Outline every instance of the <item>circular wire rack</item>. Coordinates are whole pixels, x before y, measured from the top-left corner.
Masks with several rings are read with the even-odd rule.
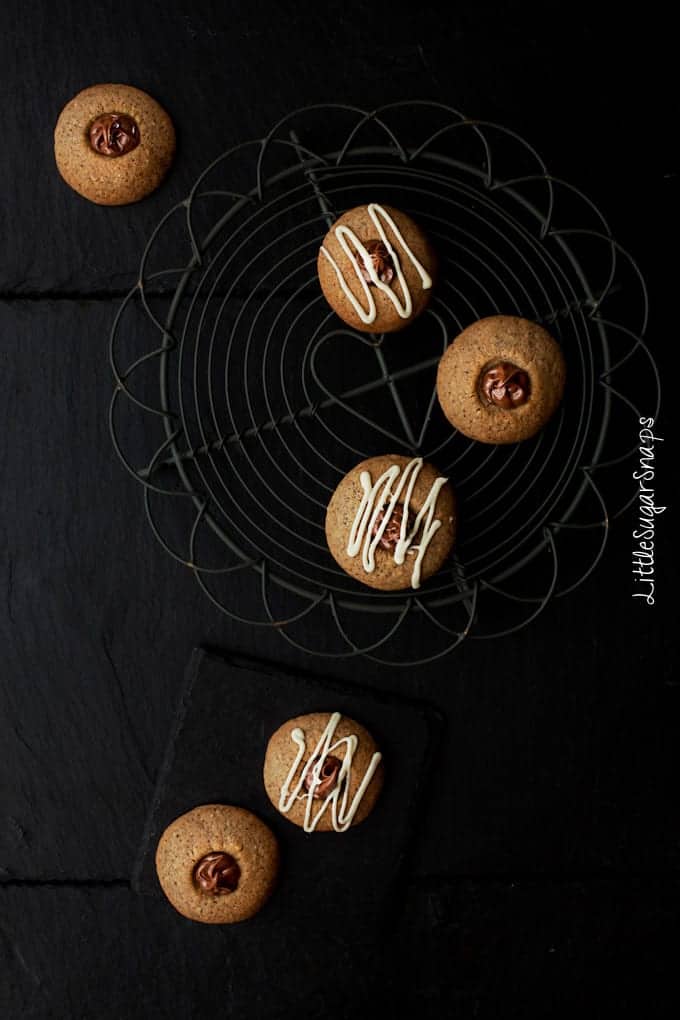
[[[146,517],[163,548],[191,571],[212,603],[235,621],[273,628],[297,648],[331,657],[363,655],[393,665],[414,665],[440,658],[468,639],[503,638],[534,620],[552,599],[569,593],[591,573],[603,555],[610,519],[633,502],[630,485],[616,485],[617,468],[629,473],[640,415],[658,411],[659,376],[644,339],[648,317],[646,286],[633,260],[614,240],[604,217],[581,191],[549,174],[538,152],[508,128],[467,118],[444,104],[410,101],[367,111],[341,104],[310,106],[286,116],[263,138],[235,146],[210,163],[184,200],[169,210],[152,234],[142,255],[138,281],[123,301],[111,329],[110,356],[115,382],[109,417],[114,446],[127,469],[143,487]],[[461,526],[451,563],[415,592],[382,593],[366,588],[341,571],[328,551],[323,530],[327,503],[340,478],[363,458],[388,452],[421,456],[450,479],[457,493]],[[521,315],[545,325],[560,342],[567,362],[568,383],[561,409],[535,439],[511,446],[490,446],[469,440],[450,427],[435,400],[436,365],[449,342],[473,320],[497,313]],[[439,253],[439,282],[426,313],[398,334],[371,335],[353,331],[339,320],[320,293],[316,270],[318,248],[331,223],[345,210],[374,200],[401,208],[421,224]],[[620,504],[608,510],[608,488]]]

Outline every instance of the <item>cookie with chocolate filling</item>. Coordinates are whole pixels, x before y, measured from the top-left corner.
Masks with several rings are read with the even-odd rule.
[[[403,329],[425,309],[430,300],[436,269],[436,256],[423,231],[409,216],[393,207],[372,203],[346,211],[328,232],[319,251],[317,265],[321,287],[327,301],[344,322],[358,330],[370,333],[394,332]]]
[[[383,786],[383,768],[382,757],[371,734],[359,723],[338,713],[323,712],[295,717],[281,725],[270,738],[265,755],[263,778],[266,791],[273,805],[291,822],[309,832],[343,832],[364,820],[372,810]]]
[[[105,205],[121,205],[138,201],[157,188],[171,165],[175,150],[175,131],[169,116],[153,98],[139,89],[123,84],[99,84],[83,90],[67,103],[58,118],[54,134],[55,159],[61,176],[75,191],[94,203]]]
[[[514,443],[534,436],[553,415],[562,398],[566,375],[565,361],[559,345],[542,326],[521,317],[498,315],[476,321],[465,329],[446,350],[438,366],[437,395],[444,414],[452,425],[469,438],[492,444]]]
[[[245,920],[259,911],[272,892],[278,871],[279,855],[277,841],[268,827],[249,811],[238,807],[216,804],[208,804],[197,807],[176,819],[166,828],[159,841],[156,853],[156,866],[159,882],[168,900],[179,913],[192,920],[210,924],[223,924]]]
[[[339,483],[328,505],[325,524],[325,531],[329,550],[342,569],[367,586],[386,591],[420,587],[421,583],[441,568],[451,552],[456,532],[456,509],[454,492],[447,479],[421,458],[408,458],[397,454],[372,457],[356,465]]]

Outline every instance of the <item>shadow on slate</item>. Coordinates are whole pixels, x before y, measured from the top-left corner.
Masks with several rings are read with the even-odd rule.
[[[307,996],[318,977],[318,995],[332,994],[335,1005],[340,1006],[338,995],[361,995],[363,980],[375,983],[386,936],[405,901],[398,880],[412,839],[417,835],[420,794],[442,720],[437,712],[428,706],[305,675],[292,675],[275,666],[197,649],[193,653],[133,874],[132,885],[136,892],[162,897],[154,866],[155,847],[163,830],[175,817],[200,804],[214,802],[243,806],[253,811],[271,827],[280,842],[282,857],[279,885],[266,907],[249,922],[209,929],[241,959],[248,959],[272,995],[271,1006],[289,998],[297,983]],[[278,813],[269,801],[262,782],[262,766],[268,738],[283,721],[307,712],[335,710],[359,720],[371,731],[384,756],[386,775],[384,790],[368,820],[344,833],[305,833]],[[168,905],[168,921],[195,928],[197,939],[210,938],[204,927],[184,919]]]

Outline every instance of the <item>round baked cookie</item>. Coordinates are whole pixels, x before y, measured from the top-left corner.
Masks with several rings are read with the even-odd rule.
[[[192,920],[210,924],[232,923],[246,919],[258,912],[272,892],[278,871],[279,855],[277,841],[269,828],[252,813],[239,807],[216,804],[199,806],[177,818],[166,828],[159,841],[156,853],[156,867],[160,885],[171,904],[182,915]]]
[[[138,201],[157,188],[163,179],[172,161],[175,150],[175,131],[169,116],[153,98],[139,89],[123,84],[99,84],[84,89],[67,103],[58,118],[54,134],[54,149],[57,166],[62,177],[74,190],[92,202],[103,205],[122,205]]]
[[[271,737],[266,750],[263,771],[265,789],[273,805],[291,822],[309,832],[328,831],[343,832],[364,820],[370,813],[381,791],[384,779],[382,757],[371,734],[359,723],[335,711],[303,715],[289,720],[279,727]]]
[[[434,467],[419,458],[410,459],[399,455],[383,455],[370,458],[356,465],[339,483],[328,505],[325,524],[326,538],[330,552],[343,570],[369,587],[386,591],[415,588],[441,568],[451,551],[456,534],[456,505],[453,489],[446,478],[442,478]],[[405,503],[407,520],[404,530],[404,542],[400,541]],[[424,505],[426,509],[415,533],[410,535]]]
[[[566,373],[565,361],[559,345],[542,326],[521,317],[498,315],[476,321],[465,329],[446,350],[438,366],[437,393],[443,412],[452,425],[469,438],[492,444],[514,443],[531,437],[543,427],[555,411],[563,395]]]
[[[358,330],[371,333],[393,332],[403,329],[423,311],[430,300],[436,269],[436,256],[428,240],[418,225],[406,214],[390,206],[373,203],[353,208],[342,215],[328,232],[319,251],[317,266],[321,288],[328,302],[344,322]]]

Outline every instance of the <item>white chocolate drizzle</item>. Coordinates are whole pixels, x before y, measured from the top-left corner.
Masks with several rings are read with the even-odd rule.
[[[330,807],[333,829],[337,832],[344,832],[350,827],[361,801],[382,757],[379,751],[374,753],[364,776],[352,800],[348,803],[353,758],[358,745],[358,737],[353,734],[333,741],[336,728],[342,716],[336,711],[331,717],[314,750],[309,757],[292,791],[290,787],[296,772],[306,753],[306,743],[304,731],[296,726],[291,733],[291,738],[298,748],[294,762],[282,787],[279,799],[279,811],[287,814],[298,799],[306,800],[303,827],[305,832],[312,832],[325,812]],[[335,785],[314,813],[315,800],[314,793],[320,783],[324,764],[327,757],[344,745],[345,751]],[[309,788],[305,791],[305,782],[308,775],[312,776]]]
[[[403,296],[403,302],[391,286],[380,279],[372,259],[364,244],[350,228],[342,224],[335,228],[335,235],[342,249],[347,256],[362,287],[368,306],[366,310],[350,288],[339,266],[325,246],[320,249],[334,268],[341,288],[362,322],[367,325],[374,322],[377,314],[376,305],[369,283],[365,278],[362,269],[368,273],[372,284],[387,295],[401,318],[406,319],[412,314],[413,302],[397,254],[388,237],[381,219],[389,226],[405,255],[411,262],[420,276],[423,291],[432,288],[432,279],[405,241],[394,221],[384,208],[375,202],[367,206],[368,213],[389,253]],[[362,262],[357,259],[357,252]]]
[[[405,495],[402,500],[403,507],[399,538],[394,549],[393,560],[398,565],[403,564],[407,553],[417,550],[417,555],[413,563],[411,586],[415,589],[420,587],[422,563],[429,544],[442,522],[434,518],[439,491],[449,479],[440,476],[433,482],[428,495],[408,532],[409,507],[416,481],[423,464],[422,458],[414,458],[402,469],[396,464],[387,469],[373,485],[369,471],[361,471],[360,480],[363,490],[363,496],[353,522],[348,541],[347,554],[352,558],[361,551],[363,568],[368,574],[375,570],[375,552],[403,491]],[[418,545],[410,545],[422,524],[422,535]],[[383,517],[374,535],[371,534],[384,507]]]

